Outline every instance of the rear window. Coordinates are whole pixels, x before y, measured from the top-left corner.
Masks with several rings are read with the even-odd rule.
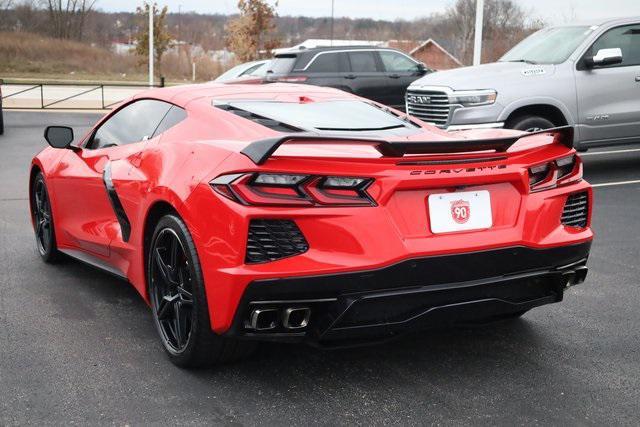
[[[318,72],[335,73],[346,70],[341,70],[341,58],[345,54],[333,53],[324,53],[317,56],[306,69],[310,72]]]
[[[302,103],[282,102],[246,101],[230,102],[228,105],[263,117],[278,121],[297,128],[310,130],[314,129],[324,131],[366,131],[413,127],[413,126],[390,113],[366,102],[355,100],[337,100],[331,101]]]
[[[288,74],[292,70],[297,58],[294,54],[291,56],[280,56],[273,59],[269,65],[268,70],[273,72],[275,74]]]
[[[351,64],[351,71],[356,72],[374,72],[378,71],[374,54],[374,52],[368,51],[364,51],[362,52],[350,52],[349,56]]]

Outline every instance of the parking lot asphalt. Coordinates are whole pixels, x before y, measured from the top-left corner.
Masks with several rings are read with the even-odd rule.
[[[6,133],[0,140],[0,424],[267,424],[271,425],[340,424],[526,424],[639,425],[640,416],[640,182],[596,187],[593,226],[596,234],[587,282],[566,292],[564,302],[532,310],[519,320],[480,327],[452,329],[415,334],[394,342],[366,348],[326,351],[298,345],[265,344],[249,361],[202,371],[184,371],[174,366],[165,358],[146,305],[130,285],[73,260],[55,266],[43,264],[37,255],[29,219],[27,196],[28,168],[31,157],[44,146],[43,127],[50,124],[71,124],[79,135],[100,117],[88,114],[5,112]],[[590,152],[584,157],[586,178],[595,185],[640,180],[640,150],[635,147],[618,147]]]

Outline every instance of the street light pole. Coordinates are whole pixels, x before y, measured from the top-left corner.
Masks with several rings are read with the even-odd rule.
[[[473,65],[479,65],[481,62],[482,40],[483,26],[483,18],[484,0],[476,0],[475,32],[474,43],[473,61]]]
[[[149,36],[149,44],[148,48],[149,54],[149,85],[151,88],[154,84],[154,15],[154,5],[149,3],[149,28],[148,32]]]
[[[330,45],[333,46],[334,32],[334,4],[335,0],[332,0],[331,3],[331,28],[330,33],[331,31],[331,36]]]

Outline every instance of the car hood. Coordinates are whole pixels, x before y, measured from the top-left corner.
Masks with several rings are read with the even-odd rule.
[[[536,79],[554,74],[556,70],[556,66],[551,64],[532,64],[512,62],[497,62],[476,66],[465,67],[449,70],[435,72],[427,75],[422,78],[415,81],[409,86],[409,89],[418,89],[430,86],[446,86],[456,90],[495,89],[499,86],[517,81],[523,83],[530,79]]]

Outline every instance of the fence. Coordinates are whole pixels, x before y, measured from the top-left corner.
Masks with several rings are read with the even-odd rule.
[[[138,93],[149,89],[150,85],[129,83],[72,83],[54,82],[50,83],[32,82],[9,82],[0,80],[2,88],[2,102],[3,108],[14,109],[38,109],[81,110],[110,109],[120,102]],[[164,77],[160,84],[152,87],[164,87]]]

